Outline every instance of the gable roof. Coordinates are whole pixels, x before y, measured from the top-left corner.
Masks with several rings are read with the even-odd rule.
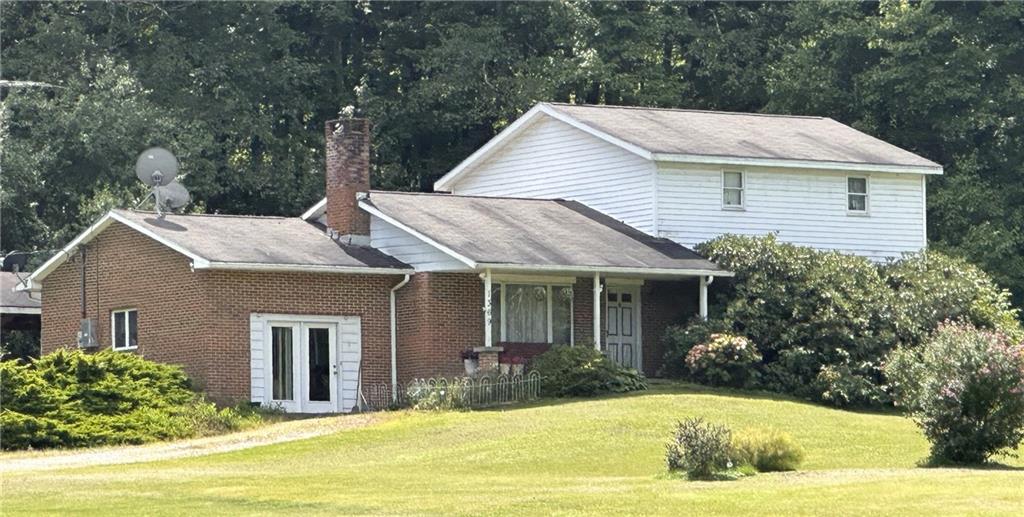
[[[15,289],[22,284],[21,277],[27,277],[27,275],[19,275],[13,272],[8,272],[4,271],[0,273],[0,314],[41,314],[41,303],[39,299],[31,297],[29,293]]]
[[[190,258],[195,269],[228,269],[262,271],[289,271],[386,274],[409,274],[413,268],[375,249],[337,243],[314,225],[299,218],[217,215],[189,215],[165,214],[161,219],[153,212],[114,210],[107,214],[29,276],[29,289],[38,289],[38,283],[72,254],[77,247],[92,240],[113,222],[119,222]]]
[[[456,179],[505,145],[516,135],[530,127],[540,116],[552,117],[649,160],[730,165],[751,165],[922,174],[942,174],[942,167],[936,163],[826,117],[799,116],[597,105],[576,105],[557,103],[539,103],[435,183],[435,190],[450,190]]]
[[[362,208],[428,243],[474,269],[556,271],[570,273],[597,271],[608,273],[687,276],[692,275],[732,276],[728,272],[689,249],[668,239],[655,238],[575,201],[389,192],[374,191],[359,203]]]

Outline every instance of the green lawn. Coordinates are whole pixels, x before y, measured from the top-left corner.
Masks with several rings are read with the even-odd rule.
[[[4,477],[1,512],[5,515],[90,513],[183,514],[298,513],[481,514],[724,514],[1024,514],[1024,461],[1007,457],[1004,469],[928,469],[915,467],[927,454],[927,445],[911,422],[898,416],[847,412],[753,394],[715,391],[663,384],[644,394],[590,400],[552,401],[512,409],[458,413],[392,413],[375,425],[319,438],[185,460],[8,475]],[[808,453],[801,472],[759,475],[732,482],[689,482],[663,473],[663,450],[675,419],[696,414],[734,427],[771,426],[791,432]]]

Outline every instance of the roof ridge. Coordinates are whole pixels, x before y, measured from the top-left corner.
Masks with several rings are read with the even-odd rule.
[[[431,196],[455,198],[473,198],[495,200],[515,200],[545,202],[554,202],[567,201],[561,198],[536,198],[513,196],[494,196],[463,194],[454,194],[443,192],[423,192],[399,191],[375,190],[371,189],[370,192],[369,200],[372,201],[374,193],[385,194],[393,194],[417,196]]]
[[[230,218],[261,219],[297,219],[300,217],[278,216],[248,215],[236,214],[221,214],[199,213],[164,213],[163,215],[168,215],[178,217],[207,217]],[[146,210],[122,209],[116,209],[113,211],[141,214],[159,215],[158,212]]]
[[[545,102],[541,104],[557,106],[597,108],[618,109],[648,111],[663,111],[693,113],[700,113],[722,115],[757,116],[761,117],[782,118],[791,118],[820,120],[829,119],[829,117],[806,115],[779,114],[725,111],[676,108],[649,107],[599,104],[577,104],[558,102]]]

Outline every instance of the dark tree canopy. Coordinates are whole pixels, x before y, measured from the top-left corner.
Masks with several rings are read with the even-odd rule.
[[[5,2],[0,9],[0,54],[3,80],[38,81],[53,86],[3,87],[0,117],[2,250],[56,248],[111,206],[133,206],[144,194],[130,170],[139,150],[157,144],[175,150],[198,211],[296,215],[322,195],[322,122],[341,113],[370,117],[375,122],[375,184],[380,188],[422,190],[537,101],[562,101],[817,115],[829,116],[943,164],[947,175],[929,180],[928,229],[933,246],[979,263],[1024,303],[1024,9],[1021,3],[644,3],[223,3]]]

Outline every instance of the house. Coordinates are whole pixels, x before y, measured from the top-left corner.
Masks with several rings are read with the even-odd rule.
[[[0,271],[0,343],[8,343],[10,331],[16,331],[32,340],[38,339],[40,328],[41,303],[37,296],[32,296],[31,293],[17,290],[18,286],[22,284],[22,277],[27,277],[27,274],[10,271]],[[29,355],[30,350],[7,350],[4,352],[18,355]]]
[[[142,354],[152,359],[180,364],[214,400],[274,404],[295,412],[332,412],[379,404],[410,378],[462,374],[461,352],[475,349],[485,370],[511,355],[532,356],[557,343],[597,347],[617,362],[656,375],[664,354],[658,342],[666,326],[707,314],[707,285],[731,274],[686,246],[726,232],[749,233],[778,232],[783,239],[882,258],[924,247],[924,176],[941,172],[939,166],[827,119],[540,104],[438,181],[436,194],[385,192],[370,189],[370,126],[366,120],[339,120],[326,123],[326,197],[298,218],[164,214],[118,210],[108,213],[32,274],[28,288],[44,293],[42,351],[80,344]]]

